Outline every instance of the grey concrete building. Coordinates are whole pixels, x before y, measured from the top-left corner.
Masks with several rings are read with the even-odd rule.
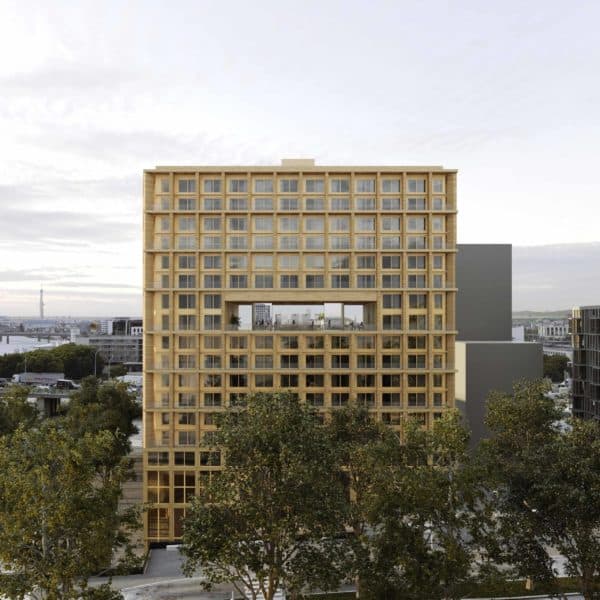
[[[600,305],[592,306],[577,307],[573,309],[571,326],[573,351],[573,416],[588,419],[600,419]]]
[[[461,410],[470,429],[472,447],[489,434],[485,422],[487,396],[493,390],[510,392],[515,381],[522,379],[540,379],[543,374],[543,349],[540,343],[512,342],[512,246],[507,244],[497,245],[485,244],[465,245],[458,245],[456,278],[458,290],[456,304],[457,329],[455,394],[457,407]]]
[[[456,303],[457,341],[512,341],[512,246],[508,244],[459,244],[456,262],[456,278],[458,291]]]

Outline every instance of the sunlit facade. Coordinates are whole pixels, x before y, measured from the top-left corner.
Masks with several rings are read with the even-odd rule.
[[[368,407],[378,419],[395,428],[409,415],[427,426],[454,402],[456,171],[435,167],[392,167],[374,166],[318,167],[310,160],[289,160],[280,166],[158,167],[144,172],[144,280],[145,284],[144,425],[144,499],[154,505],[147,514],[146,532],[148,543],[178,540],[187,500],[220,468],[221,457],[210,445],[215,413],[227,405],[242,403],[245,393],[289,389],[327,418],[329,412],[354,401]]]

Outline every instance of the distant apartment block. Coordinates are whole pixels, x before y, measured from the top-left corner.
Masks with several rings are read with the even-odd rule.
[[[563,320],[545,321],[537,325],[538,337],[545,340],[557,340],[555,341],[563,340],[570,335],[569,328],[568,319]]]
[[[428,428],[454,401],[456,171],[440,167],[316,166],[312,160],[284,161],[281,166],[158,167],[144,172],[144,340],[144,499],[153,506],[147,513],[146,534],[149,544],[179,539],[187,502],[221,466],[221,456],[210,445],[215,413],[228,405],[242,404],[248,392],[291,390],[326,419],[329,412],[354,401],[369,408],[377,419],[397,429],[404,418],[414,418]]]
[[[572,410],[574,416],[587,419],[600,419],[600,306],[584,306],[573,309],[571,322],[573,353],[573,373],[572,378],[573,400]]]

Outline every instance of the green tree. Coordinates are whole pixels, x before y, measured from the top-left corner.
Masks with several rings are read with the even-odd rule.
[[[548,355],[544,354],[543,359],[543,373],[544,377],[550,378],[552,382],[557,383],[564,381],[564,374],[568,367],[569,360],[566,356],[557,354],[553,355]]]
[[[39,417],[37,407],[27,402],[28,392],[28,387],[12,385],[6,391],[0,398],[0,436],[12,433],[20,426],[28,428],[37,423]]]
[[[53,373],[64,373],[64,366],[61,358],[55,355],[53,350],[45,349],[37,349],[32,351],[22,354],[19,362],[17,366],[18,372]]]
[[[494,490],[493,501],[496,511],[496,525],[488,537],[497,559],[512,564],[516,575],[552,583],[555,578],[550,552],[553,547],[566,558],[566,568],[569,575],[579,578],[585,600],[597,598],[600,592],[600,426],[594,421],[573,420],[569,426],[559,422],[560,414],[553,402],[544,395],[548,388],[541,382],[521,382],[514,387],[512,395],[496,393],[489,398],[487,423],[494,436],[480,445],[479,458],[487,478],[486,485]]]
[[[19,372],[18,367],[22,360],[22,356],[21,353],[13,353],[0,356],[0,377],[3,378],[10,379],[12,375]]]
[[[250,395],[247,399],[247,407],[242,410],[230,409],[223,413],[215,441],[225,454],[225,468],[192,503],[185,521],[182,551],[186,557],[185,572],[190,575],[200,564],[207,586],[229,580],[245,598],[256,598],[256,592],[246,592],[255,577],[266,600],[271,600],[278,587],[283,587],[294,598],[305,588],[330,589],[336,587],[342,577],[343,543],[336,538],[345,520],[344,486],[338,475],[337,455],[326,430],[309,410],[290,393]]]
[[[46,421],[40,427],[27,430],[20,428],[12,435],[0,438],[0,561],[8,572],[0,580],[0,594],[20,599],[26,593],[45,600],[75,600],[86,587],[89,576],[109,564],[113,548],[119,541],[121,520],[117,508],[124,471],[120,477],[116,468],[110,481],[100,480],[97,475],[97,460],[107,452],[114,442],[113,436],[107,431],[75,438],[67,431]]]
[[[103,382],[92,376],[82,380],[81,388],[71,396],[65,419],[65,425],[74,437],[89,433],[97,433],[103,431],[110,431],[114,436],[115,442],[109,449],[111,454],[104,456],[104,465],[108,475],[112,468],[121,464],[121,459],[127,455],[131,449],[129,437],[138,432],[133,420],[141,416],[141,409],[133,394],[129,393],[125,384],[113,381]]]
[[[470,533],[476,527],[481,516],[476,510],[477,500],[471,471],[468,467],[468,434],[462,426],[458,414],[450,413],[434,423],[432,430],[425,431],[413,420],[405,422],[403,443],[399,445],[396,465],[390,470],[380,471],[381,479],[374,484],[378,493],[370,515],[372,528],[371,547],[372,567],[365,580],[365,597],[379,600],[385,598],[420,600],[461,598],[477,574],[476,563],[485,560]]]

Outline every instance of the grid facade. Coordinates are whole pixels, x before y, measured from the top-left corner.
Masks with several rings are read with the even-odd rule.
[[[328,412],[353,401],[368,407],[378,419],[397,429],[409,415],[428,427],[448,407],[454,407],[456,171],[435,167],[318,167],[306,160],[277,167],[158,167],[144,173],[144,278],[145,282],[144,427],[144,499],[154,505],[147,515],[146,532],[148,543],[178,540],[187,500],[220,468],[221,456],[210,445],[215,413],[226,406],[242,402],[246,392],[290,389],[327,419]]]
[[[600,419],[600,306],[587,306],[573,309],[571,327],[573,351],[572,373],[573,399],[572,411],[574,416],[587,419]]]

